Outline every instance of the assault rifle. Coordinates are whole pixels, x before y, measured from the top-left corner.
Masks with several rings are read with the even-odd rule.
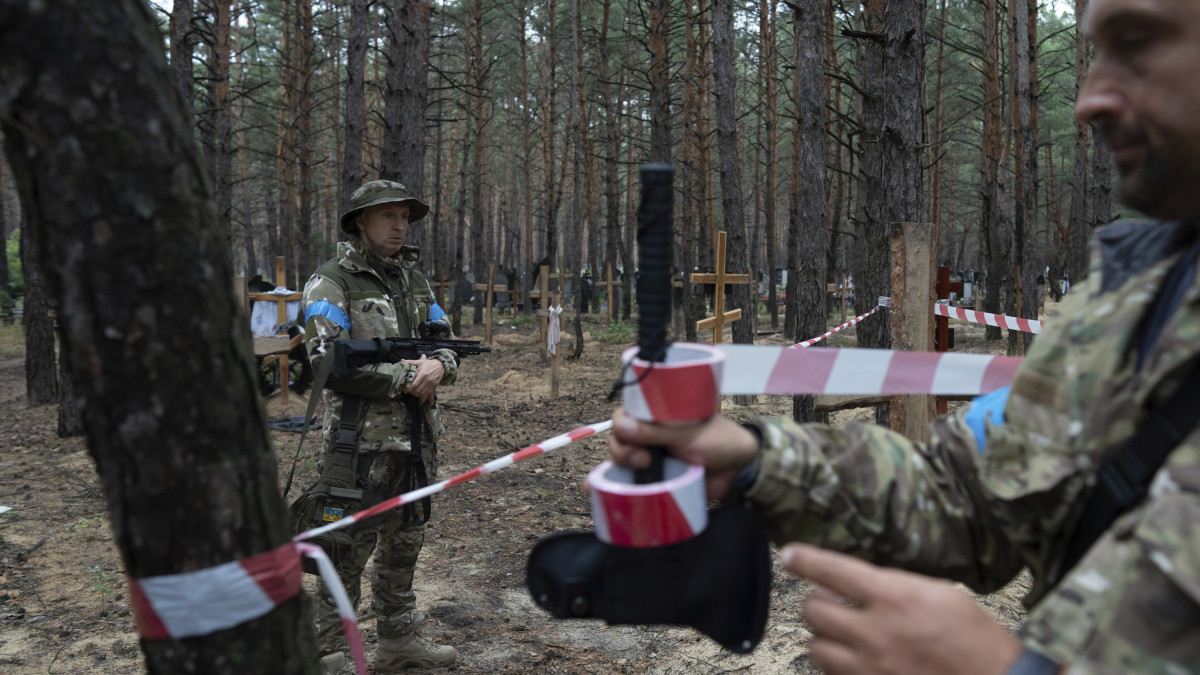
[[[430,356],[438,349],[450,349],[460,358],[490,352],[490,347],[481,345],[479,341],[438,339],[433,337],[409,338],[342,339],[334,342],[334,354],[333,373],[335,377],[343,377],[349,374],[353,369],[374,363],[394,363],[404,360],[418,360],[421,355]]]

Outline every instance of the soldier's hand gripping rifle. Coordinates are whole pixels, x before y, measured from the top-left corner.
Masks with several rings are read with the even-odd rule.
[[[367,340],[343,339],[334,342],[334,352],[333,373],[335,377],[344,377],[354,369],[374,363],[395,363],[405,360],[415,360],[423,356],[432,356],[434,352],[440,349],[449,349],[459,358],[490,352],[490,347],[481,345],[479,341],[439,339],[432,337],[421,337],[417,338],[378,338]]]

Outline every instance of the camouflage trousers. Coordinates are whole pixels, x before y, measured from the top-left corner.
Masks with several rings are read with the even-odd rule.
[[[414,526],[404,520],[402,508],[390,511],[350,527],[355,546],[354,555],[344,557],[337,566],[337,571],[357,614],[361,593],[361,579],[368,562],[374,552],[371,576],[372,599],[371,608],[376,620],[378,637],[383,638],[399,637],[412,632],[412,611],[417,607],[412,578],[424,538],[425,525]],[[342,623],[334,600],[323,581],[318,581],[314,608],[319,654],[326,654],[338,651],[349,651]],[[385,452],[377,455],[372,465],[371,474],[373,483],[383,482],[387,488],[381,492],[382,498],[390,498],[414,488],[402,485],[407,452]],[[435,481],[436,463],[426,461],[430,482]],[[418,508],[417,515],[423,517],[424,513]]]

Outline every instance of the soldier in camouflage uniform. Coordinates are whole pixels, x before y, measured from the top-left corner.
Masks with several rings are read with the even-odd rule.
[[[1081,522],[1101,466],[1172,397],[1200,362],[1200,195],[1200,3],[1190,0],[1092,0],[1082,26],[1096,45],[1093,68],[1075,106],[1078,119],[1099,126],[1115,155],[1123,202],[1161,220],[1110,225],[1094,238],[1089,276],[1064,300],[1059,317],[1046,323],[1011,385],[931,424],[930,440],[920,445],[872,424],[852,423],[839,427],[766,419],[742,426],[720,416],[698,425],[670,427],[640,423],[618,410],[609,449],[615,461],[637,467],[650,463],[645,447],[665,444],[676,456],[707,466],[710,498],[738,488],[764,513],[774,541],[811,543],[784,547],[783,566],[824,586],[806,601],[806,619],[813,633],[809,656],[827,673],[1200,673],[1200,427],[1179,430],[1183,437],[1158,471],[1146,498],[1117,518],[1071,569],[1065,569],[1066,545]],[[1034,582],[1026,598],[1030,614],[1016,637],[1012,636],[948,583],[860,561],[961,581],[980,593],[996,590],[1028,566]]]
[[[332,355],[332,342],[341,339],[363,339],[416,336],[419,323],[426,321],[449,323],[417,265],[419,248],[403,245],[408,223],[424,217],[429,207],[408,195],[403,184],[378,180],[366,183],[352,194],[351,209],[341,216],[341,229],[352,236],[349,242],[339,242],[336,258],[320,266],[304,287],[306,343],[315,368]],[[346,394],[362,397],[356,440],[360,455],[374,455],[369,471],[371,494],[377,499],[398,495],[418,487],[404,482],[411,443],[409,407],[401,399],[402,394],[420,398],[424,419],[420,449],[429,482],[434,482],[437,463],[435,444],[443,429],[433,395],[437,386],[454,382],[458,365],[451,350],[439,350],[432,358],[366,366],[345,377],[330,376],[325,392],[324,443],[327,458],[332,450]],[[408,666],[428,668],[448,666],[456,660],[455,648],[431,644],[416,631],[425,616],[416,610],[412,576],[424,537],[424,524],[413,525],[411,513],[398,508],[353,528],[354,555],[341,559],[338,571],[355,607],[361,595],[360,579],[373,550],[372,603],[379,639],[374,672],[394,672]],[[327,672],[336,672],[345,664],[348,648],[335,603],[322,582],[318,587],[315,617],[322,663]]]

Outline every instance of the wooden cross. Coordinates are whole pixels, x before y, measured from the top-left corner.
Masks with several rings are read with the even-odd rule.
[[[488,284],[475,283],[473,287],[475,291],[486,291],[485,312],[485,342],[489,344],[492,342],[492,307],[494,300],[494,294],[496,291],[503,292],[507,292],[507,285],[494,285],[494,264],[489,264],[488,279]]]
[[[726,274],[726,232],[720,231],[718,235],[715,261],[716,267],[716,273],[693,273],[690,277],[691,283],[710,284],[715,284],[713,310],[714,316],[698,321],[696,325],[697,330],[713,329],[713,344],[720,344],[723,340],[723,327],[725,323],[730,323],[741,318],[741,308],[735,309],[728,312],[724,312],[724,284],[749,284],[749,274]]]
[[[430,286],[435,289],[435,298],[438,305],[444,309],[448,306],[444,302],[444,289],[449,286],[453,286],[453,282],[447,282],[445,279],[445,271],[443,267],[438,273],[439,281],[435,282],[430,282]]]
[[[605,288],[607,304],[607,315],[609,320],[613,319],[615,303],[614,298],[614,287],[623,287],[623,282],[614,280],[612,264],[608,262],[607,267],[607,276],[605,281],[594,283],[597,288],[601,287]]]
[[[284,333],[280,335],[254,339],[255,356],[263,358],[262,365],[266,366],[278,362],[281,397],[282,402],[287,402],[289,390],[288,379],[290,368],[288,353],[303,341],[303,333],[291,339]],[[287,324],[287,302],[302,300],[302,293],[277,294],[268,293],[251,293],[247,295],[251,301],[268,301],[277,303],[277,325]],[[276,258],[275,282],[277,288],[286,288],[286,271],[285,258],[280,256]]]
[[[950,292],[963,293],[963,285],[962,281],[950,282],[950,268],[946,266],[939,266],[936,273],[936,282],[934,286],[936,300],[949,299]],[[936,352],[948,352],[949,344],[948,318],[940,315],[934,315],[935,333],[934,347]],[[936,411],[938,415],[946,414],[948,410],[947,401],[939,397],[936,401]]]

